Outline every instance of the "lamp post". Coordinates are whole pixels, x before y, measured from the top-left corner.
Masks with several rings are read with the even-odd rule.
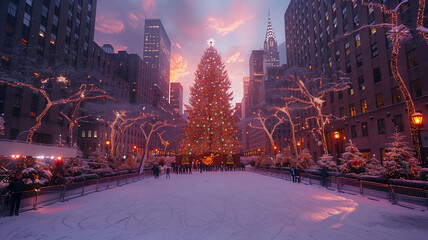
[[[337,161],[337,165],[339,165],[339,147],[338,143],[339,143],[340,134],[337,130],[335,133],[334,131],[334,137],[336,140],[336,145]]]
[[[109,151],[110,141],[108,140],[105,142],[106,146],[107,160],[109,157]]]
[[[300,152],[301,148],[300,150],[301,146],[301,142],[299,141],[298,140],[296,144],[298,148],[299,153],[298,151],[299,154]]]
[[[421,145],[420,147],[421,140],[421,136],[420,131],[423,126],[423,114],[419,112],[416,112],[411,115],[411,117],[412,121],[417,131],[418,136],[417,136],[419,141],[417,142],[419,143],[414,146],[417,159],[420,161],[422,166],[425,166],[425,163],[421,155]]]

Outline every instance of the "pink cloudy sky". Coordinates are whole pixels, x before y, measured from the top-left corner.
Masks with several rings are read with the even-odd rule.
[[[279,45],[285,41],[284,22],[284,14],[290,0],[119,0],[98,0],[97,9],[95,40],[99,45],[107,43],[112,44],[116,51],[125,50],[129,53],[136,53],[143,56],[144,19],[149,18],[161,19],[172,44],[171,51],[171,81],[183,84],[185,103],[189,96],[189,87],[194,83],[194,72],[204,51],[208,46],[207,39],[215,39],[215,45],[222,57],[232,83],[232,90],[234,94],[233,104],[242,100],[243,94],[243,77],[249,76],[249,57],[252,50],[262,49],[267,25],[268,10],[270,9],[272,23]],[[285,64],[285,49],[281,54],[281,62]]]

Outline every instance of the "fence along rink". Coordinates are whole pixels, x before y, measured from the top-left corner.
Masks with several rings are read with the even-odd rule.
[[[153,176],[152,170],[148,170],[139,175],[138,173],[134,173],[97,179],[76,183],[61,185],[43,187],[41,188],[23,192],[21,200],[20,212],[36,209],[41,206],[51,204],[59,201],[63,201],[74,198],[86,195],[87,194],[100,191],[105,190],[144,179],[144,178]],[[7,195],[0,195],[0,216],[6,216],[9,212],[9,199]]]
[[[408,203],[426,207],[428,210],[428,190],[401,186],[389,184],[385,184],[354,179],[330,176],[331,177],[327,177],[327,187],[330,188],[336,189],[340,192],[355,194],[360,194],[364,196],[373,197],[388,200],[394,204],[400,204],[400,205]],[[291,181],[291,175],[289,171],[285,169],[276,169],[256,167],[252,167],[250,171],[261,174]],[[307,173],[300,173],[301,182],[310,185],[322,185],[321,176]]]

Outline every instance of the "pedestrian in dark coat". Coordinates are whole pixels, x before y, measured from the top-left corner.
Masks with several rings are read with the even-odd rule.
[[[301,175],[300,177],[301,172],[301,168],[299,167],[295,170],[297,182],[300,183],[301,179]]]
[[[323,186],[327,187],[327,181],[326,183],[327,174],[327,170],[324,166],[321,170],[322,183],[322,187]]]
[[[291,167],[290,170],[292,178],[292,181],[293,183],[296,182],[296,171],[294,167]]]
[[[7,190],[10,192],[11,196],[10,200],[11,200],[10,212],[10,216],[13,216],[13,212],[17,217],[19,215],[19,211],[20,205],[23,189],[24,183],[22,179],[23,176],[22,173],[17,173],[15,179],[8,185]]]
[[[166,172],[166,178],[170,178],[170,169],[171,168],[167,167]]]

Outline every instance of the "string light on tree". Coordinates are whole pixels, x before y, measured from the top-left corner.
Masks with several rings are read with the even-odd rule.
[[[195,83],[190,89],[191,93],[189,103],[186,107],[189,114],[188,123],[184,125],[184,132],[180,147],[180,152],[186,155],[213,154],[229,154],[238,152],[239,146],[239,142],[236,137],[237,131],[235,124],[236,120],[232,115],[233,110],[231,106],[232,94],[229,90],[231,84],[224,64],[216,49],[212,46],[215,40],[209,39],[209,47],[205,51],[195,73]]]

